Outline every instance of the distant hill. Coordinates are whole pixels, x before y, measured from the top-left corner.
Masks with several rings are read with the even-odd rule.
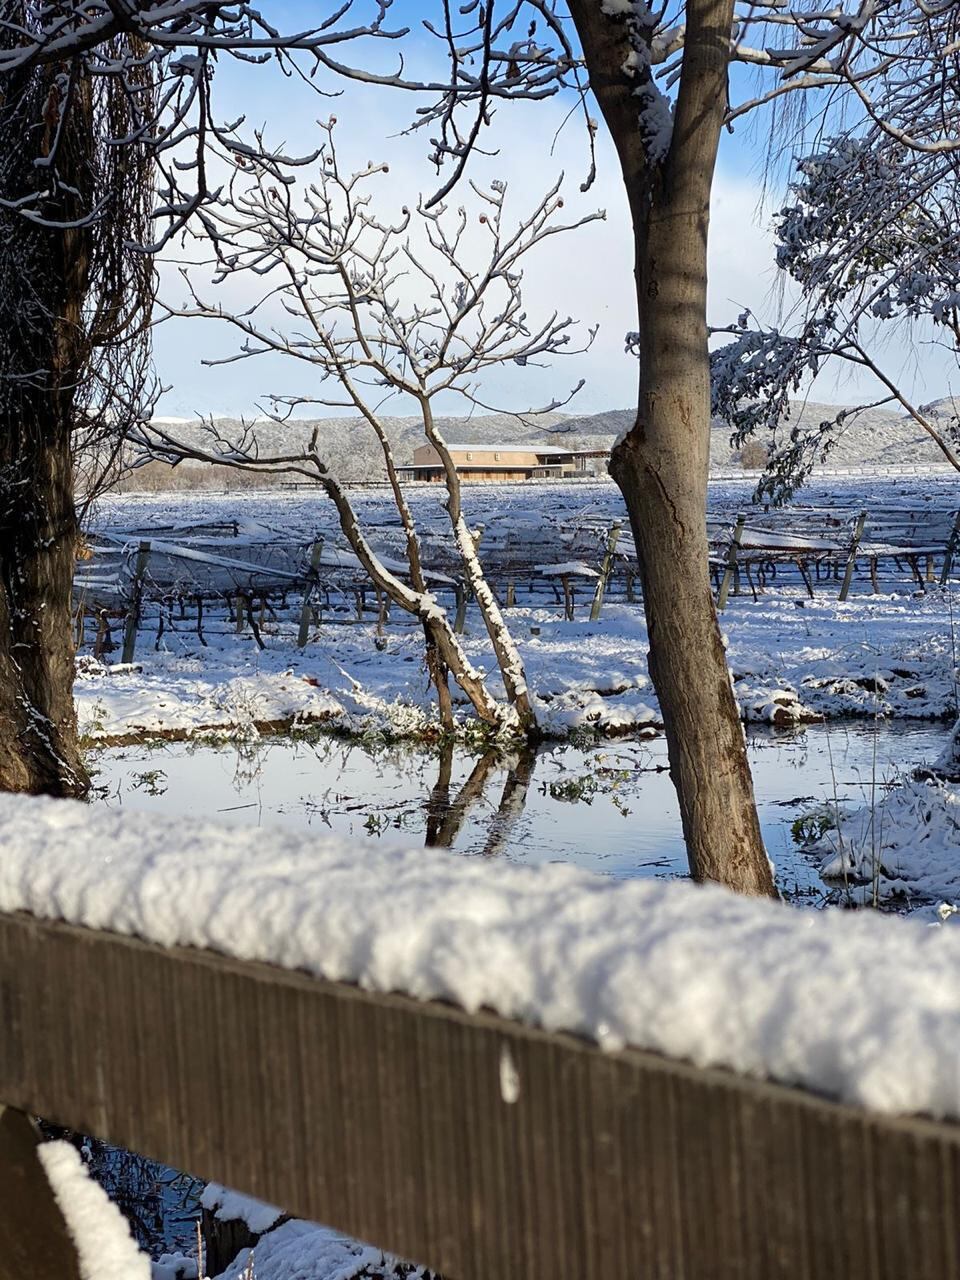
[[[214,428],[225,440],[237,443],[246,430],[255,441],[262,457],[299,451],[316,429],[320,454],[343,480],[350,482],[375,481],[386,478],[380,447],[367,424],[360,417],[293,420],[281,426],[261,419],[245,424],[235,418],[215,418]],[[535,443],[608,447],[632,423],[634,412],[626,409],[579,416],[555,413],[524,419],[508,413],[439,418],[438,425],[448,442],[481,445]],[[827,466],[844,468],[909,467],[944,464],[943,456],[930,438],[907,416],[885,409],[872,409],[849,419],[829,456]],[[399,463],[411,462],[414,447],[424,439],[418,418],[390,416],[383,420]],[[207,425],[196,420],[158,418],[155,424],[175,438],[213,452],[218,451]],[[839,406],[807,401],[793,403],[790,418],[782,421],[774,436],[788,432],[797,422],[813,427],[823,421],[835,419]],[[717,422],[712,430],[711,467],[716,470],[739,466],[739,453],[730,444],[730,428]],[[960,399],[943,398],[924,406],[923,412],[948,426],[953,415],[960,415]],[[165,487],[164,468],[150,467],[150,487]],[[171,488],[190,482],[183,474],[169,477]]]
[[[316,429],[320,455],[340,478],[349,482],[385,479],[385,467],[380,446],[369,425],[360,417],[341,418],[299,419],[279,425],[268,420],[254,420],[248,423],[232,418],[216,418],[213,422],[215,432],[229,442],[239,442],[246,432],[255,439],[261,457],[294,453],[308,443]],[[507,414],[490,414],[459,418],[442,417],[437,419],[438,428],[449,442],[474,444],[503,443],[552,442],[552,430],[565,421],[565,415],[553,413],[537,416],[536,423]],[[382,421],[399,464],[411,462],[414,447],[423,442],[422,424],[416,417],[385,417]],[[215,453],[218,447],[208,423],[192,420],[158,418],[154,421],[164,432],[181,442]]]

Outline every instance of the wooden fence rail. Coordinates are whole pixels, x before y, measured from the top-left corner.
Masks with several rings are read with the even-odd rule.
[[[610,1055],[570,1036],[548,1034],[488,1015],[471,1016],[446,1005],[373,994],[261,965],[10,915],[0,917],[0,1100],[319,1220],[464,1280],[951,1280],[960,1279],[960,1126],[879,1117],[790,1089],[629,1051]],[[0,1277],[12,1276],[19,1228],[30,1216],[0,1212]],[[2,1169],[17,1151],[0,1149],[0,1190],[10,1190]],[[48,1280],[35,1266],[30,1280]]]

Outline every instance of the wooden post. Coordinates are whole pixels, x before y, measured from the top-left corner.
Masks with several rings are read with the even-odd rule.
[[[299,623],[297,644],[300,649],[304,648],[308,639],[311,610],[311,599],[318,575],[324,542],[322,535],[314,543],[312,548],[308,581],[305,587]]]
[[[134,656],[140,616],[143,582],[152,544],[148,541],[141,541],[139,544],[134,577],[132,584],[132,599],[125,625],[122,659],[123,664],[131,663]]]
[[[28,1115],[0,1104],[0,1280],[80,1280],[79,1259],[37,1152],[41,1137]]]
[[[867,513],[861,512],[856,523],[852,540],[848,555],[843,581],[838,599],[841,602],[845,602],[847,598],[851,584],[857,553],[864,529]]]
[[[723,611],[726,607],[732,577],[737,567],[737,557],[743,534],[745,523],[745,516],[741,514],[737,518],[727,556],[727,563],[718,595],[717,606],[718,611]]]
[[[385,629],[389,616],[389,599],[378,585],[375,589],[378,606],[378,613],[375,637],[375,646],[378,651],[384,650],[387,644]]]
[[[242,595],[238,593],[235,598],[234,604],[235,612],[235,630],[238,635],[242,632],[244,623],[244,599]]]
[[[958,510],[955,518],[953,527],[945,550],[943,566],[940,581],[941,587],[946,585],[952,572],[953,560],[960,543],[960,510]]]
[[[506,608],[511,608],[515,607],[515,581],[511,578],[507,583],[505,605]]]
[[[623,523],[617,519],[610,528],[607,539],[606,548],[597,582],[591,609],[590,620],[595,621],[599,620],[606,589],[612,570],[615,552]]]
[[[455,585],[456,611],[453,630],[455,634],[463,634],[465,626],[466,612],[468,596],[468,591],[466,586],[462,581],[458,580]]]
[[[564,607],[565,619],[570,621],[574,620],[574,598],[569,576],[566,574],[561,574],[561,580],[564,597]]]

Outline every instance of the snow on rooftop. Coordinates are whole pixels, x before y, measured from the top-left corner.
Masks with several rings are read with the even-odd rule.
[[[241,829],[91,808],[78,802],[0,797],[0,912],[24,911],[172,945],[190,945],[298,969],[372,990],[451,1000],[469,1011],[484,1007],[543,1028],[586,1034],[611,1051],[628,1043],[683,1059],[795,1083],[885,1112],[923,1112],[960,1117],[960,932],[866,912],[814,911],[740,897],[719,888],[650,880],[620,882],[560,864],[532,868],[460,857],[431,849],[374,849],[333,837]]]
[[[483,442],[481,443],[448,443],[448,448],[452,453],[473,452],[492,453],[490,452],[525,454],[552,455],[550,456],[575,454],[584,451],[573,447],[547,446],[536,443],[505,445],[495,442]]]

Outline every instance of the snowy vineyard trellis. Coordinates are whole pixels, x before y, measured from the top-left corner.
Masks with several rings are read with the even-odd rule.
[[[466,1280],[502,1275],[587,1280],[629,1275],[655,1280],[953,1280],[960,1274],[955,1196],[960,1180],[960,1128],[952,1124],[881,1116],[808,1093],[631,1049],[609,1054],[574,1036],[544,1033],[487,1013],[468,1015],[449,1005],[379,994],[201,950],[157,945],[18,913],[0,916],[0,995],[8,1032],[0,1042],[0,1277],[4,1280],[76,1280],[77,1259],[38,1160],[30,1113],[230,1185]]]
[[[78,644],[90,639],[97,657],[121,648],[124,663],[133,660],[139,628],[151,625],[158,645],[167,629],[193,628],[205,643],[205,627],[223,628],[226,614],[237,631],[249,629],[262,647],[268,625],[295,631],[301,648],[318,622],[376,621],[378,638],[384,635],[390,605],[332,523],[307,541],[248,522],[226,521],[156,527],[92,535],[78,569],[75,593]],[[919,589],[950,582],[960,566],[960,509],[933,505],[922,507],[877,506],[867,511],[798,506],[768,511],[718,508],[708,517],[717,603],[722,610],[732,595],[800,585],[811,598],[819,590],[832,590],[845,601],[855,580],[876,594],[884,586]],[[605,509],[516,516],[474,529],[481,561],[502,606],[558,607],[571,620],[578,605],[597,621],[606,597],[632,603],[640,600],[639,571],[633,538],[618,512]],[[459,556],[441,526],[434,525],[421,534],[421,559],[430,592],[450,606],[455,632],[463,631],[470,592]],[[368,541],[388,570],[404,578],[404,533],[398,523],[381,522],[370,527]]]

